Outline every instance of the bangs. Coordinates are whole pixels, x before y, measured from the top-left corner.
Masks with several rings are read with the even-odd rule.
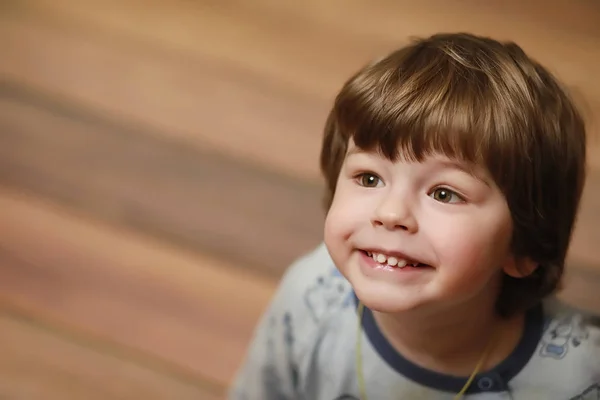
[[[404,160],[421,162],[428,156],[439,154],[469,165],[484,166],[497,181],[503,176],[512,175],[510,170],[516,167],[511,161],[516,161],[527,146],[519,147],[521,139],[513,133],[521,131],[518,126],[520,119],[518,110],[511,110],[496,93],[493,79],[482,68],[463,64],[450,57],[438,56],[434,63],[430,54],[426,56],[418,52],[412,56],[406,57],[402,66],[390,68],[385,63],[393,63],[393,55],[368,71],[351,79],[336,99],[334,110],[335,125],[344,140],[352,139],[356,146],[366,151],[376,151],[391,161]],[[512,126],[506,126],[506,121],[511,121]]]

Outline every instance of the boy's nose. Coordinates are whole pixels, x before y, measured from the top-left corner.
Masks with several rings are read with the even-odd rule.
[[[389,196],[380,203],[374,213],[372,221],[373,226],[378,227],[382,227],[388,230],[401,230],[414,233],[418,230],[418,223],[406,199],[403,199],[398,196]]]

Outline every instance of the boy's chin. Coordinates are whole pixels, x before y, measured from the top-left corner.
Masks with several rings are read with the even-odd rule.
[[[422,302],[408,296],[399,295],[396,288],[396,293],[389,293],[389,291],[384,288],[363,288],[362,290],[357,288],[355,291],[357,297],[364,305],[366,307],[373,311],[390,314],[396,314],[409,312],[417,310],[423,305]]]

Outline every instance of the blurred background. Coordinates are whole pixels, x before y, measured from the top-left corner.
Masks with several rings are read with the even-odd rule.
[[[513,40],[558,75],[570,87],[583,108],[590,128],[590,169],[580,217],[569,258],[564,299],[600,314],[600,149],[598,116],[600,112],[600,3],[592,0],[488,1],[309,0],[302,2],[271,0],[0,0],[0,377],[0,399],[222,399],[238,367],[256,323],[288,263],[320,242],[323,217],[318,157],[323,124],[334,95],[346,78],[363,64],[407,42],[409,38],[444,31],[464,31]]]

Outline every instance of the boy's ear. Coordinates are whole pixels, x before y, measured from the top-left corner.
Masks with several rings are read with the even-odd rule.
[[[514,278],[524,278],[534,273],[538,267],[538,263],[527,257],[516,258],[512,255],[505,264],[504,268],[504,272],[508,275]]]

